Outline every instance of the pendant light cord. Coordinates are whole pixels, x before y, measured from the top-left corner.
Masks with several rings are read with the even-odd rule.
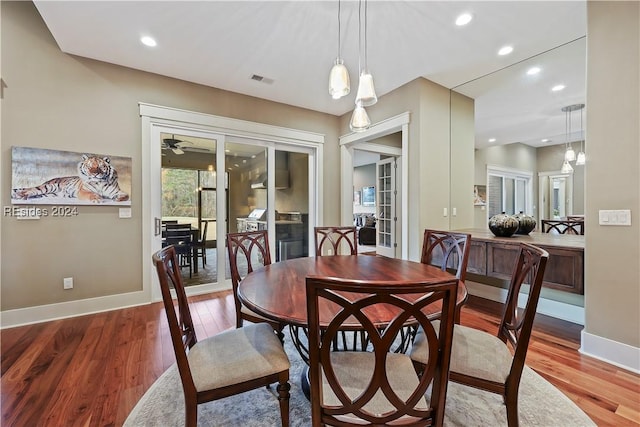
[[[583,111],[584,107],[583,106],[580,110],[580,127],[581,131],[580,138],[580,152],[583,152],[583,144],[584,140],[583,131]]]
[[[338,0],[338,14],[337,18],[338,22],[338,58],[341,59],[341,0]]]
[[[362,72],[361,60],[362,52],[362,32],[361,25],[362,5],[362,1],[364,0],[359,0],[358,9],[358,33],[359,31],[358,38],[358,68],[359,72],[358,74],[359,76]]]
[[[364,0],[364,71],[368,73],[368,66],[367,47],[368,43],[367,42],[367,24],[368,20],[367,13],[368,5],[367,0]]]

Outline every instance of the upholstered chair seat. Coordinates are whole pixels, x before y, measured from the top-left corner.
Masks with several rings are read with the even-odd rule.
[[[513,357],[505,343],[495,336],[476,329],[457,324],[454,328],[450,365],[450,371],[499,383],[505,383],[512,367]],[[421,329],[416,335],[410,357],[415,361],[423,364],[427,364],[428,351],[424,334]],[[439,321],[434,321],[433,325],[437,332],[439,326]]]
[[[331,363],[337,378],[343,386],[344,391],[354,401],[368,386],[375,368],[375,352],[358,352],[342,351],[331,353]],[[412,362],[410,358],[403,354],[388,354],[386,368],[387,377],[393,391],[401,400],[406,401],[414,390],[418,387],[419,381]],[[369,413],[380,414],[394,411],[396,407],[386,398],[382,392],[378,391],[371,401],[361,408]],[[323,404],[327,406],[340,406],[341,403],[323,373]],[[352,414],[336,417],[345,422],[356,424],[362,423],[361,419]],[[423,397],[416,405],[415,409],[426,410],[430,409]],[[403,421],[409,417],[399,418]]]
[[[272,333],[272,329],[266,322],[257,324],[248,324],[238,329],[230,330],[197,342],[188,353],[188,359],[194,382],[197,391],[201,391],[220,388],[249,381],[253,379],[270,375],[289,369],[290,363],[286,355],[282,350],[282,344],[276,335]]]

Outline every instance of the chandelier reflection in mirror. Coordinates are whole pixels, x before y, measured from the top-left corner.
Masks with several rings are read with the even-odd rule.
[[[583,148],[584,141],[583,134],[583,110],[586,104],[575,104],[566,106],[561,109],[565,114],[565,152],[564,161],[561,169],[561,173],[570,173],[574,170],[570,163],[574,160],[576,165],[584,165],[586,158]],[[580,150],[577,157],[571,143],[572,133],[572,112],[580,109]]]

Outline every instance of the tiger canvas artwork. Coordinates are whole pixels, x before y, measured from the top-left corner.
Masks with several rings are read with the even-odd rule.
[[[128,173],[128,183],[130,184],[130,158],[90,154],[85,154],[39,149],[31,149],[20,147],[14,147],[12,151],[13,174],[12,203],[63,204],[109,204],[130,205],[130,194],[121,187],[118,172],[114,163],[119,163]],[[33,183],[29,186],[20,186],[15,183]],[[72,166],[75,166],[75,174],[70,174]],[[127,169],[127,159],[129,164]]]

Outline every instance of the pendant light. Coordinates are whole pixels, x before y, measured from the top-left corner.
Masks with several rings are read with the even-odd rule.
[[[360,60],[360,55],[362,51],[362,42],[361,44],[362,33],[360,21],[360,17],[363,0],[360,0],[359,7],[359,83],[355,103],[362,106],[362,107],[374,105],[377,101],[377,96],[376,94],[372,75],[368,72],[367,51],[367,0],[364,0],[364,60],[363,67],[361,67]]]
[[[338,99],[349,94],[350,92],[350,79],[348,71],[341,56],[341,3],[340,0],[338,2],[338,53],[334,65],[330,71],[329,82],[329,93],[333,99]]]
[[[366,0],[365,0],[365,67],[363,70],[361,61],[362,55],[362,27],[361,23],[362,13],[362,4],[363,0],[359,0],[358,19],[359,42],[358,51],[359,84],[355,102],[356,106],[352,114],[350,125],[350,129],[354,132],[362,132],[369,128],[371,122],[364,107],[375,104],[377,98],[373,84],[373,78],[366,70]]]
[[[564,160],[564,162],[561,168],[561,173],[566,174],[573,172],[573,168],[567,160]]]
[[[581,105],[580,110],[580,150],[578,154],[577,155],[576,161],[576,165],[584,165],[586,161],[586,156],[583,150],[584,137],[583,128],[583,114],[584,104],[579,104]]]
[[[362,105],[357,105],[352,114],[350,125],[350,129],[354,132],[360,132],[364,131],[370,127],[371,122],[365,109]]]

